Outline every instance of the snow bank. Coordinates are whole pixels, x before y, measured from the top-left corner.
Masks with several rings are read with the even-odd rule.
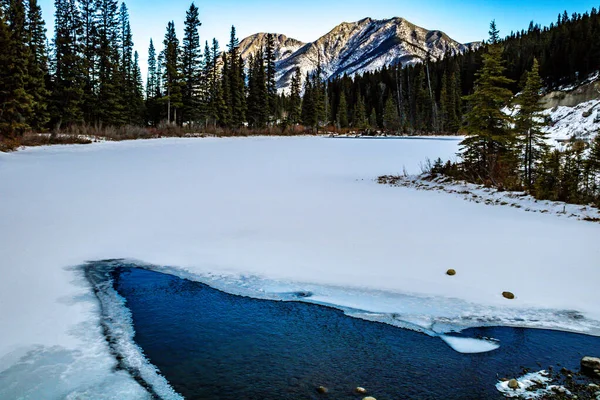
[[[458,149],[458,140],[351,140],[303,138],[172,139],[39,148],[0,155],[0,327],[0,399],[20,392],[35,398],[54,379],[61,379],[56,391],[43,398],[62,398],[105,387],[137,388],[133,379],[117,371],[99,324],[99,305],[84,280],[70,268],[92,259],[131,258],[163,266],[233,292],[246,291],[268,297],[287,296],[299,291],[311,292],[310,301],[337,305],[357,314],[368,312],[369,318],[439,332],[465,326],[506,324],[547,327],[594,333],[600,332],[596,292],[600,274],[599,224],[467,202],[447,194],[385,187],[373,181],[379,175],[421,172],[419,165],[427,158],[451,159]],[[57,368],[53,375],[35,379],[37,363],[27,361],[29,357],[40,357]],[[516,294],[516,300],[508,301],[500,295],[507,290]],[[458,270],[455,278],[444,275],[448,267]],[[17,380],[19,387],[6,385]]]

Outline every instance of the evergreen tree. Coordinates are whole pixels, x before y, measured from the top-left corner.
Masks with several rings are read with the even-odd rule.
[[[297,67],[291,81],[291,86],[289,103],[288,118],[292,124],[298,124],[301,119],[301,106],[302,102],[300,93],[301,91],[300,87],[301,83],[301,73],[299,67]]]
[[[148,51],[148,71],[146,89],[146,99],[148,100],[156,96],[157,86],[157,68],[156,51],[151,38]]]
[[[355,106],[353,116],[353,120],[352,124],[353,128],[360,130],[366,129],[368,124],[367,119],[365,106],[364,99],[359,92],[358,99]]]
[[[201,61],[202,55],[199,35],[198,30],[201,25],[199,18],[199,9],[192,3],[189,9],[186,13],[185,26],[183,42],[182,60],[183,78],[185,82],[182,95],[183,111],[184,120],[190,122],[196,122],[201,118],[200,101],[199,95],[202,76]]]
[[[234,26],[232,26],[226,59],[227,63],[223,68],[225,74],[227,74],[226,83],[223,88],[226,92],[226,101],[229,108],[228,114],[229,118],[229,126],[233,128],[237,128],[241,126],[245,119],[244,111],[245,103],[244,70],[244,66],[239,54],[239,41],[236,36],[236,31]]]
[[[304,95],[302,100],[301,115],[302,124],[309,127],[313,127],[317,126],[318,122],[317,114],[315,109],[314,96],[313,80],[311,80],[310,76],[307,72],[306,78],[304,84]]]
[[[84,72],[83,102],[82,106],[84,118],[86,122],[91,123],[97,122],[98,83],[98,46],[99,42],[97,26],[96,5],[97,0],[79,0],[82,29],[81,41],[82,53],[82,68]]]
[[[210,66],[206,69],[210,69],[209,74],[209,81],[208,85],[209,89],[209,108],[211,113],[210,116],[215,127],[220,120],[219,116],[226,114],[225,110],[226,106],[223,90],[219,77],[219,71],[218,67],[220,58],[221,60],[220,53],[219,44],[217,40],[213,38],[211,49]],[[209,65],[208,61],[206,65]]]
[[[264,54],[266,71],[266,85],[268,100],[268,111],[270,118],[277,119],[278,116],[276,111],[277,91],[275,77],[276,72],[275,63],[275,39],[273,34],[269,33],[267,36],[267,41]]]
[[[523,157],[523,179],[527,187],[531,190],[534,181],[536,165],[547,146],[545,141],[546,135],[542,130],[542,122],[540,121],[542,108],[540,104],[542,83],[539,74],[539,65],[537,59],[534,59],[533,65],[531,70],[527,75],[526,83],[522,93],[517,99],[517,102],[520,107],[516,119],[516,127],[521,145]]]
[[[315,121],[313,126],[318,134],[320,124],[323,122],[327,123],[326,102],[326,84],[322,77],[323,72],[320,60],[317,67],[317,68],[312,77],[312,88],[311,92],[313,109]]]
[[[148,54],[148,71],[146,87],[146,103],[147,121],[153,126],[157,126],[160,122],[162,117],[161,114],[161,92],[160,75],[159,68],[160,64],[157,59],[156,52],[152,39],[150,39]]]
[[[505,86],[513,82],[503,75],[505,69],[502,58],[502,48],[498,45],[491,45],[483,58],[483,67],[477,75],[474,93],[466,97],[469,104],[470,109],[466,115],[466,125],[463,130],[466,137],[461,143],[463,161],[470,172],[485,180],[490,179],[495,183],[500,171],[501,163],[508,160],[513,138],[510,128],[511,118],[501,110],[509,103],[513,93]],[[497,33],[495,23],[491,23],[490,42],[494,42]]]
[[[373,108],[369,116],[369,120],[368,122],[369,128],[373,129],[377,129],[378,127],[376,110]]]
[[[33,97],[32,111],[29,121],[29,125],[33,128],[38,130],[43,129],[49,120],[49,114],[47,109],[49,97],[49,92],[46,87],[48,79],[48,59],[46,45],[46,34],[45,23],[42,18],[41,9],[36,0],[29,0],[28,14],[27,19],[27,31],[29,51],[31,57],[28,63],[28,79],[26,87],[27,92]]]
[[[120,34],[119,36],[121,61],[120,64],[122,70],[125,76],[125,79],[128,84],[128,90],[133,90],[132,80],[133,68],[133,39],[130,25],[128,9],[124,1],[121,5],[119,13],[119,26]]]
[[[178,123],[177,110],[182,108],[182,88],[184,84],[179,68],[180,58],[179,40],[177,39],[174,22],[168,22],[167,30],[164,41],[164,71],[163,76],[166,92],[166,96],[163,101],[167,102],[167,123]]]
[[[81,47],[80,38],[82,34],[82,23],[76,0],[55,0],[55,14],[54,63],[54,72],[52,82],[52,116],[58,130],[63,125],[68,126],[83,122],[82,103],[84,91],[83,90],[85,81],[83,60],[81,56]]]
[[[345,92],[342,90],[340,94],[340,99],[339,101],[337,113],[336,120],[340,128],[347,128],[348,126],[348,108],[346,99]]]
[[[397,107],[394,103],[393,97],[390,95],[387,100],[385,106],[383,120],[384,127],[387,131],[398,132],[401,125]]]
[[[217,104],[219,122],[224,126],[230,126],[232,121],[233,105],[231,85],[231,73],[229,63],[230,58],[226,54],[222,54],[222,70],[220,84],[220,92],[217,94],[221,96]]]
[[[30,128],[26,120],[31,114],[34,98],[25,91],[28,80],[27,69],[30,56],[29,49],[26,45],[25,22],[25,8],[23,2],[14,0],[9,3],[7,10],[7,19],[4,15],[0,6],[0,43],[2,50],[0,54],[0,136],[9,137],[19,136]]]
[[[200,91],[201,93],[200,98],[202,113],[206,126],[214,120],[215,114],[212,96],[213,92],[211,82],[212,56],[208,41],[205,42],[201,74]]]
[[[125,102],[126,103],[124,87],[126,87],[125,77],[120,66],[121,58],[119,52],[119,36],[120,27],[117,0],[98,0],[97,4],[98,56],[98,102],[96,106],[99,122],[108,125],[122,125],[128,120]]]
[[[248,81],[248,97],[247,101],[248,107],[247,115],[250,126],[257,128],[263,128],[268,121],[269,101],[265,70],[265,58],[261,49],[255,55],[250,57]]]
[[[134,53],[134,59],[132,67],[132,74],[131,78],[132,84],[132,97],[129,106],[131,110],[131,123],[138,125],[142,123],[145,115],[144,92],[143,81],[141,71],[139,65],[139,55],[136,50]]]

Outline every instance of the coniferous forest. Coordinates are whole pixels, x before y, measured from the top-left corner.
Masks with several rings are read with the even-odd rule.
[[[326,131],[381,131],[406,134],[457,133],[465,134],[461,164],[435,165],[436,169],[468,180],[510,189],[525,188],[541,197],[574,202],[599,201],[597,176],[600,166],[600,143],[576,143],[562,151],[547,149],[538,116],[540,91],[580,82],[600,67],[600,15],[595,8],[583,14],[559,13],[556,22],[544,27],[531,23],[527,30],[512,33],[502,40],[493,22],[488,41],[471,45],[469,51],[405,67],[394,65],[353,77],[341,76],[326,79],[320,66],[313,74],[302,76],[297,69],[288,91],[278,92],[276,85],[276,49],[273,35],[268,35],[267,45],[245,60],[241,58],[235,26],[231,28],[230,40],[222,51],[218,41],[200,38],[201,15],[194,3],[187,9],[183,37],[179,40],[174,22],[167,22],[161,46],[151,40],[147,48],[148,76],[143,78],[139,66],[141,55],[133,51],[134,35],[130,27],[127,5],[116,0],[55,0],[54,38],[47,38],[45,25],[37,0],[0,0],[0,136],[4,147],[17,147],[28,133],[48,133],[51,140],[59,140],[62,133],[100,134],[112,139],[121,139],[210,132],[220,134],[287,134]],[[519,111],[514,117],[502,111],[504,107],[516,105]]]

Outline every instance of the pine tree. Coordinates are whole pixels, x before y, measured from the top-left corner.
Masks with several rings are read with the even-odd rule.
[[[354,129],[362,130],[366,129],[368,124],[367,119],[365,106],[364,99],[359,92],[358,96],[357,101],[354,108],[353,119],[352,125]]]
[[[312,88],[311,93],[315,122],[313,126],[318,134],[320,124],[323,122],[327,123],[326,100],[326,84],[322,77],[323,73],[321,62],[319,61],[317,68],[312,77]]]
[[[82,57],[80,38],[82,34],[82,24],[76,0],[55,0],[56,13],[54,47],[54,68],[52,92],[52,119],[58,130],[63,125],[69,126],[83,122],[82,102],[84,91],[84,65]]]
[[[191,123],[196,122],[200,119],[201,115],[199,92],[202,78],[201,59],[202,58],[200,40],[198,30],[201,25],[199,18],[199,9],[192,3],[189,9],[186,13],[185,26],[183,42],[182,61],[183,78],[185,82],[182,95],[183,110],[183,119]]]
[[[318,122],[317,114],[315,109],[314,96],[313,91],[314,93],[313,82],[307,72],[306,78],[304,84],[304,93],[302,101],[301,114],[301,118],[303,125],[309,127],[313,127],[317,126]]]
[[[167,30],[164,41],[164,74],[163,78],[166,91],[166,97],[164,100],[167,104],[167,119],[168,123],[178,123],[177,110],[182,108],[182,90],[184,83],[179,69],[180,57],[179,41],[176,35],[174,21],[168,22]]]
[[[376,110],[373,108],[370,113],[368,123],[369,128],[372,129],[377,129],[378,127]]]
[[[210,107],[215,128],[219,120],[219,116],[227,113],[224,110],[226,106],[223,89],[219,78],[219,72],[218,68],[220,56],[219,42],[213,37],[211,51],[210,79],[209,87],[210,93],[210,100],[211,104]]]
[[[296,124],[300,123],[301,117],[301,104],[302,102],[300,92],[301,77],[301,73],[299,67],[297,67],[291,81],[290,98],[289,103],[288,118],[292,124]]]
[[[535,177],[536,165],[547,146],[545,139],[546,135],[542,130],[542,124],[540,115],[542,108],[540,104],[542,83],[539,74],[539,65],[537,59],[534,58],[532,69],[527,75],[526,84],[521,95],[517,98],[517,102],[520,107],[516,117],[516,129],[519,135],[519,140],[521,145],[523,158],[523,179],[527,187],[531,190]]]
[[[152,38],[150,41],[148,52],[148,71],[146,89],[146,106],[147,120],[151,125],[156,126],[161,122],[161,103],[160,99],[162,90],[160,82],[159,62],[157,59],[156,52]]]
[[[218,95],[222,98],[217,99],[218,119],[222,126],[230,126],[232,121],[233,105],[231,85],[231,75],[229,58],[226,54],[222,54],[222,70],[219,91]]]
[[[264,56],[262,50],[258,50],[256,54],[250,57],[248,83],[248,97],[247,101],[248,107],[247,115],[250,126],[257,128],[263,128],[269,120],[269,99],[267,91],[267,86],[264,61],[265,62]]]
[[[385,106],[383,120],[384,127],[387,131],[398,132],[401,126],[397,108],[394,103],[393,96],[390,95],[387,100]]]
[[[125,90],[126,84],[125,77],[120,66],[121,60],[119,49],[119,36],[120,27],[117,0],[97,0],[97,11],[98,21],[97,25],[98,35],[98,60],[99,64],[98,71],[98,96],[97,111],[99,122],[108,125],[123,125],[128,119],[126,108]]]
[[[82,51],[82,60],[84,75],[83,100],[82,108],[85,121],[89,123],[93,123],[97,122],[98,85],[98,47],[99,41],[97,27],[96,4],[96,0],[79,0],[82,29],[81,43]]]
[[[48,80],[48,58],[46,46],[46,32],[45,23],[42,17],[41,9],[36,0],[29,0],[28,14],[27,19],[27,34],[29,41],[28,45],[31,58],[28,64],[28,81],[26,87],[27,92],[33,97],[32,111],[29,121],[29,125],[33,128],[38,130],[43,129],[49,120],[49,114],[47,108],[50,94],[46,87],[46,83]]]
[[[337,113],[336,120],[340,128],[348,128],[348,108],[345,93],[343,90],[341,90]]]
[[[200,91],[201,93],[200,98],[202,113],[206,126],[214,120],[215,114],[212,96],[213,91],[212,88],[211,72],[212,66],[212,56],[208,41],[205,41],[205,43],[201,74],[201,87]]]
[[[239,41],[236,36],[236,29],[232,25],[230,37],[230,41],[228,45],[227,60],[227,68],[224,67],[224,73],[228,74],[226,88],[224,85],[224,90],[229,90],[226,94],[227,104],[229,108],[228,116],[230,117],[229,124],[231,128],[239,128],[245,120],[244,110],[245,106],[245,91],[243,75],[244,66],[239,55]]]
[[[463,130],[467,137],[461,143],[462,156],[466,167],[477,177],[485,180],[489,179],[495,183],[499,173],[500,164],[508,158],[514,140],[510,128],[511,117],[502,111],[503,107],[507,106],[512,96],[512,92],[505,86],[514,82],[503,75],[505,69],[502,58],[502,48],[496,44],[488,46],[487,53],[483,55],[483,67],[477,75],[474,93],[466,97],[469,104],[470,109],[466,116],[466,125]],[[492,21],[490,33],[490,42],[494,43],[497,33],[495,23]],[[504,175],[513,175],[510,170]]]
[[[146,99],[148,100],[151,98],[155,97],[157,88],[157,68],[156,51],[151,38],[148,51],[148,71],[146,89]]]
[[[276,111],[277,91],[275,77],[276,72],[275,61],[275,39],[273,34],[269,33],[267,36],[267,41],[264,54],[266,71],[266,86],[268,98],[268,109],[269,117],[276,120],[278,116]]]
[[[7,137],[17,137],[29,129],[27,119],[32,111],[33,97],[26,92],[27,77],[27,68],[30,57],[26,44],[25,25],[25,9],[23,3],[18,1],[11,1],[7,10],[7,18],[3,15],[3,11],[0,7],[0,53],[0,136]]]
[[[125,75],[125,79],[129,86],[128,90],[133,90],[132,78],[133,70],[133,41],[129,18],[128,10],[124,1],[121,5],[119,12],[119,28],[120,32],[119,36],[121,61],[120,64],[122,70]]]
[[[134,51],[134,59],[132,67],[132,74],[131,78],[132,84],[132,97],[129,105],[131,112],[131,123],[138,125],[142,124],[145,115],[144,92],[143,81],[141,71],[139,65],[139,55],[137,51]]]

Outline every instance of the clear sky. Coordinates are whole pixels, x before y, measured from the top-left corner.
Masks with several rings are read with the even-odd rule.
[[[365,17],[379,18],[402,17],[424,28],[442,30],[455,40],[463,43],[486,39],[490,20],[495,19],[502,36],[528,27],[530,21],[546,25],[556,21],[558,13],[566,9],[569,13],[578,12],[582,13],[600,5],[600,0],[491,0],[483,1],[467,0],[455,1],[433,0],[420,1],[410,0],[302,0],[296,1],[274,0],[194,0],[199,9],[202,25],[200,32],[202,43],[216,37],[223,49],[228,41],[231,25],[235,25],[240,39],[257,32],[281,33],[305,42],[314,41],[340,23],[356,21]],[[167,21],[174,20],[181,41],[183,33],[183,23],[186,11],[193,0],[125,0],[129,9],[135,47],[140,54],[142,71],[145,77],[148,43],[152,37],[156,46],[160,51]],[[54,11],[54,0],[39,0],[51,37]]]

